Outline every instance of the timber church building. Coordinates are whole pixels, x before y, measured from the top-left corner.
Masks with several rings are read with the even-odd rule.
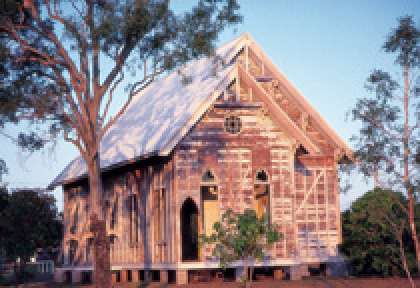
[[[269,274],[276,278],[297,278],[308,274],[308,267],[322,266],[336,258],[338,245],[341,240],[339,193],[337,169],[340,162],[348,160],[351,154],[350,149],[298,91],[273,64],[259,46],[247,33],[216,50],[216,56],[192,61],[181,69],[155,81],[134,97],[125,113],[107,133],[101,143],[101,165],[104,189],[103,206],[111,248],[111,265],[114,281],[119,282],[151,280],[166,282],[186,283],[208,278],[232,277],[241,270],[239,261],[223,272],[218,270],[219,264],[211,255],[211,248],[199,244],[199,235],[211,233],[213,223],[229,208],[238,212],[251,207],[260,215],[267,213],[270,222],[278,225],[282,238],[266,251],[266,259],[261,263],[255,263],[257,274]],[[88,221],[89,207],[85,162],[79,158],[71,162],[53,182],[52,186],[64,186],[64,216],[63,263],[56,273],[57,279],[76,282],[86,280],[92,270],[93,240]]]

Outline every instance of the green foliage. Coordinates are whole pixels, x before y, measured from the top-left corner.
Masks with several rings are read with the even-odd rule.
[[[411,67],[417,67],[420,63],[420,30],[416,26],[411,16],[404,16],[399,19],[399,24],[390,34],[387,40],[383,46],[384,50],[389,53],[397,53],[397,57],[395,62],[403,67],[407,65]]]
[[[415,254],[407,223],[406,207],[407,203],[405,196],[401,193],[377,188],[368,192],[354,202],[350,208],[342,213],[343,237],[343,242],[341,249],[351,263],[352,271],[355,275],[366,275],[373,274],[386,276],[391,275],[404,275],[399,248],[398,234],[395,228],[401,228],[402,237],[404,244],[408,265],[411,271],[416,268]]]
[[[9,193],[4,188],[0,192],[0,247],[6,251],[7,259],[14,260],[19,257],[24,261],[28,261],[29,257],[34,253],[36,248],[59,247],[62,235],[62,223],[59,218],[54,196],[45,193],[29,190],[19,190]]]
[[[270,225],[265,217],[259,219],[254,210],[247,209],[242,213],[235,213],[229,209],[223,215],[221,221],[216,222],[213,227],[214,231],[210,236],[202,235],[203,243],[215,244],[213,251],[213,256],[217,257],[220,261],[221,266],[224,267],[234,261],[241,260],[248,261],[249,258],[262,260],[264,256],[264,250],[272,244],[278,241],[281,236],[277,231],[275,225]]]

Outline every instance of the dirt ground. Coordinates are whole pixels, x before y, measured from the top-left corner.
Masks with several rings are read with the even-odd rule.
[[[326,279],[312,280],[290,281],[270,281],[254,282],[252,287],[259,288],[296,288],[360,288],[364,287],[371,288],[407,288],[411,287],[407,279],[394,278],[386,279]],[[204,284],[189,285],[184,287],[200,287],[229,288],[244,287],[236,283],[227,283],[223,285],[214,283],[214,284]],[[416,282],[417,286],[420,287],[420,278]]]
[[[352,279],[315,279],[295,281],[271,281],[269,280],[254,282],[252,287],[257,288],[364,288],[362,287],[371,288],[407,288],[411,287],[407,279],[401,278],[368,278],[364,279],[358,278]],[[181,286],[171,285],[162,285],[157,283],[153,283],[148,285],[142,284],[136,284],[132,283],[128,284],[115,285],[114,288],[119,288],[164,287],[172,288],[173,287],[183,287],[188,288],[192,287],[203,288],[239,288],[244,286],[234,282],[213,282],[211,283],[207,283],[193,284]],[[63,288],[77,287],[84,288],[90,288],[93,286],[85,285],[78,286],[74,285],[61,285],[54,283],[41,283],[35,284],[29,284],[18,286],[19,287],[42,288],[54,288],[52,287]],[[420,279],[416,279],[417,286],[420,287]]]

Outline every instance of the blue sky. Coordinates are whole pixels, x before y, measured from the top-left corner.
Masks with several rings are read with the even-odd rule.
[[[399,79],[399,72],[393,65],[393,58],[383,53],[380,48],[391,28],[396,26],[398,17],[405,15],[413,15],[418,24],[420,20],[420,0],[334,1],[321,0],[317,1],[301,0],[303,1],[246,0],[241,2],[244,21],[234,29],[229,29],[221,35],[219,43],[224,43],[244,32],[249,32],[265,51],[277,66],[331,125],[343,139],[348,140],[358,129],[358,124],[345,120],[345,115],[354,104],[357,98],[366,94],[363,88],[365,79],[373,68],[382,68],[392,72]],[[6,139],[0,137],[0,158],[5,159],[9,168],[9,174],[4,178],[10,187],[45,187],[78,153],[70,144],[59,141],[54,150],[46,150],[29,155],[24,155]],[[364,193],[370,186],[355,174],[353,189],[341,197],[342,208],[348,207],[352,200]],[[182,9],[190,6],[190,1],[176,0],[174,5]],[[61,188],[53,192],[57,196],[59,206],[63,205]],[[9,127],[8,131],[13,131],[15,127]]]

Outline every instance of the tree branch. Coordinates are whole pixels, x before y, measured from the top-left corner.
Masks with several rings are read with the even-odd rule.
[[[105,93],[114,80],[115,78],[120,72],[126,60],[134,47],[134,44],[130,43],[127,43],[123,48],[119,54],[117,56],[115,60],[115,65],[105,79],[103,83],[100,87],[100,92],[97,94],[101,94]]]
[[[394,134],[381,123],[370,117],[369,117],[365,114],[359,114],[361,118],[368,122],[373,126],[380,129],[391,138],[397,141],[401,141],[402,139],[401,137],[396,134]]]
[[[120,83],[124,78],[124,74],[122,70],[120,74],[121,75],[119,79],[116,81],[114,83],[110,89],[108,100],[105,107],[101,117],[100,117],[102,120],[102,122],[106,119],[110,105],[113,99],[113,93],[115,89]]]
[[[25,1],[25,6],[29,6],[32,16],[41,28],[42,33],[46,36],[48,40],[52,42],[55,46],[59,55],[63,58],[64,62],[62,64],[67,70],[69,74],[71,82],[79,102],[79,106],[81,110],[81,116],[85,123],[89,123],[89,117],[86,104],[83,100],[81,95],[81,91],[85,91],[85,88],[88,83],[86,83],[87,78],[82,77],[70,56],[59,40],[56,34],[51,31],[50,29],[46,29],[41,20],[39,14],[34,5],[33,1],[27,0],[29,1]],[[67,23],[58,14],[57,2],[55,2],[55,15],[52,14],[50,5],[48,5],[48,12],[54,20],[60,21],[64,21],[63,23]],[[76,107],[75,111],[72,104],[71,106],[75,113],[80,112]],[[49,0],[45,0],[47,4],[50,4]]]
[[[33,47],[25,40],[20,37],[15,29],[11,23],[2,28],[9,32],[12,37],[18,42],[23,49],[28,51],[36,55],[39,55],[40,58],[28,56],[33,61],[37,60],[41,64],[50,67],[56,76],[58,80],[57,82],[60,86],[65,88],[67,92],[65,96],[71,108],[73,113],[76,117],[78,123],[77,128],[82,134],[86,134],[84,122],[81,118],[85,118],[87,124],[89,118],[85,109],[85,105],[79,93],[76,91],[78,98],[79,106],[83,110],[81,115],[79,111],[76,104],[70,94],[70,90],[64,78],[58,68],[55,64],[66,66],[66,63],[59,61],[45,53],[44,53]],[[32,9],[34,15],[38,15],[36,9]],[[74,82],[74,77],[71,77],[72,82]],[[23,57],[22,60],[25,58],[27,57]]]
[[[31,13],[33,18],[38,24],[41,29],[42,34],[46,36],[48,40],[52,42],[55,46],[59,55],[63,58],[64,61],[63,64],[67,69],[72,79],[73,84],[76,90],[84,80],[78,72],[78,69],[69,55],[66,49],[65,49],[55,33],[48,29],[43,24],[38,12],[32,0],[25,1],[25,6],[28,6],[32,9],[29,9]],[[56,14],[56,15],[51,14],[51,18],[58,21],[64,21],[63,23],[69,24]],[[58,13],[58,9],[56,5],[55,7],[56,13]],[[51,13],[51,9],[46,9],[50,12],[47,13]],[[49,3],[49,0],[44,0],[48,3]],[[49,7],[51,5],[46,5]]]
[[[79,15],[81,19],[85,19],[85,14],[84,16],[81,10],[80,10],[74,2],[74,0],[71,0],[70,2],[73,8]]]
[[[57,84],[64,88],[64,95],[66,99],[69,104],[72,111],[72,113],[75,117],[76,120],[74,129],[75,128],[82,136],[82,137],[86,137],[87,132],[87,128],[84,124],[84,120],[83,122],[82,116],[72,96],[71,95],[71,90],[68,86],[65,79],[64,78],[56,67],[53,67],[53,71],[57,78],[58,79]]]
[[[14,25],[9,22],[3,27],[3,29],[10,33],[10,34],[16,42],[18,42],[22,48],[22,49],[30,52],[42,58],[46,61],[50,63],[54,63],[56,64],[63,65],[64,63],[39,50],[35,48],[31,45],[24,39],[18,35],[17,31],[14,26]]]
[[[101,92],[99,91],[100,85],[100,53],[99,40],[98,35],[95,30],[94,13],[94,5],[92,1],[88,0],[87,9],[88,12],[86,16],[86,23],[89,28],[92,41],[92,60],[93,82],[93,89],[95,97],[95,105],[99,108],[101,100],[97,99],[103,96],[97,97],[95,96]]]
[[[80,153],[85,160],[87,160],[89,159],[87,151],[83,148],[81,143],[79,135],[76,139],[70,137],[67,130],[64,130],[64,140],[71,143],[77,147]]]
[[[12,143],[16,144],[18,142],[17,139],[6,133],[1,130],[0,131],[0,135],[4,136],[5,137],[11,141]]]

